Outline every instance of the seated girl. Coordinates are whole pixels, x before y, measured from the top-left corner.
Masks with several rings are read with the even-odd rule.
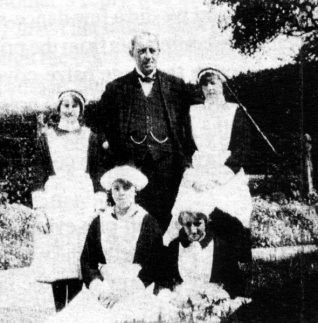
[[[114,202],[114,206],[106,208],[106,211],[94,219],[89,229],[81,259],[82,270],[83,278],[85,285],[95,293],[99,299],[104,299],[109,298],[110,291],[107,282],[107,277],[103,277],[103,271],[107,271],[107,266],[122,271],[123,266],[127,270],[131,264],[138,264],[141,268],[139,272],[138,277],[145,287],[156,280],[157,274],[157,265],[158,255],[161,249],[162,243],[161,232],[155,219],[150,215],[140,206],[135,201],[136,192],[141,190],[147,185],[148,181],[145,175],[135,168],[128,166],[120,166],[114,168],[106,173],[101,179],[101,184],[106,190],[111,192],[111,196]],[[127,271],[122,274],[127,276]],[[117,293],[113,289],[112,294]]]
[[[127,305],[127,298],[131,302],[135,295],[145,295],[146,287],[157,280],[159,268],[159,256],[162,246],[162,235],[156,220],[135,202],[136,193],[144,188],[148,182],[147,177],[135,168],[127,165],[116,167],[105,173],[101,179],[101,185],[109,192],[114,205],[106,207],[92,222],[89,228],[81,258],[82,275],[86,288],[69,304],[67,308],[58,314],[52,322],[103,322],[112,320],[119,315],[123,304],[128,308],[132,307]]]
[[[188,199],[189,203],[185,203],[179,214],[179,222],[181,226],[178,237],[171,241],[168,247],[167,256],[167,276],[168,287],[173,288],[182,282],[189,283],[192,287],[197,284],[214,283],[221,284],[231,297],[242,296],[244,295],[242,276],[239,269],[240,251],[240,245],[235,240],[237,236],[232,234],[241,230],[243,226],[237,219],[222,211],[216,208],[209,217],[206,212],[206,207],[199,202],[195,200]]]

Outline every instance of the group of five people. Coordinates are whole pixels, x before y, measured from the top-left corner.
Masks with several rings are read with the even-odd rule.
[[[45,130],[39,138],[36,160],[37,172],[36,184],[32,195],[37,221],[33,266],[38,280],[51,283],[57,312],[82,290],[82,281],[104,307],[111,307],[120,300],[120,288],[111,284],[113,272],[122,272],[124,281],[129,269],[124,272],[119,268],[133,268],[125,265],[136,264],[140,265],[132,289],[136,290],[141,281],[145,287],[155,282],[155,290],[173,287],[185,280],[221,283],[232,297],[243,293],[238,263],[249,261],[251,257],[248,232],[251,203],[246,177],[241,166],[245,152],[241,144],[245,138],[235,129],[235,125],[241,123],[242,117],[236,104],[226,102],[223,92],[224,76],[212,68],[203,69],[198,76],[198,81],[205,103],[194,105],[188,86],[182,80],[156,69],[160,50],[158,38],[151,33],[143,32],[132,38],[130,53],[136,63],[136,67],[132,72],[109,83],[99,102],[94,132],[82,124],[85,102],[83,95],[75,90],[61,92],[57,106],[59,120],[56,125]],[[96,212],[96,196],[106,196]]]

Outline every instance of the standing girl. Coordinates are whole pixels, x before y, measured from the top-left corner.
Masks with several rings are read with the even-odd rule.
[[[32,265],[38,281],[50,283],[52,287],[56,310],[60,310],[80,291],[82,286],[80,266],[80,255],[82,251],[88,226],[93,216],[94,208],[94,191],[98,190],[98,185],[100,170],[100,158],[101,144],[96,136],[86,127],[81,125],[85,103],[85,99],[81,93],[72,90],[63,92],[59,95],[57,109],[59,116],[59,121],[56,126],[49,128],[39,137],[36,159],[36,179],[35,189],[32,196],[36,217],[37,230],[34,239],[34,257]]]
[[[190,111],[191,123],[194,140],[197,148],[192,158],[192,166],[185,171],[172,212],[174,216],[164,237],[164,243],[167,244],[179,234],[177,229],[181,227],[178,221],[179,211],[191,196],[202,201],[205,209],[205,214],[211,218],[223,237],[227,236],[231,243],[235,244],[240,253],[239,259],[243,262],[250,262],[251,258],[250,225],[250,219],[252,211],[252,201],[248,186],[248,179],[244,171],[243,166],[246,159],[249,134],[247,124],[241,110],[237,104],[226,101],[224,93],[225,78],[221,73],[212,68],[205,68],[198,75],[198,84],[204,97],[204,103],[191,106]],[[232,218],[231,225],[226,225],[229,214]],[[238,230],[238,223],[242,225]]]

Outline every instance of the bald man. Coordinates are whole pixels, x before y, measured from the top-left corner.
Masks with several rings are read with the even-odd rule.
[[[190,103],[187,88],[183,80],[163,72],[157,69],[157,64],[160,53],[159,39],[153,33],[144,32],[134,36],[131,42],[130,55],[134,60],[136,65],[133,71],[107,84],[106,89],[101,98],[98,109],[100,128],[107,138],[116,164],[130,163],[139,168],[149,178],[149,185],[141,192],[139,203],[151,214],[156,218],[163,232],[165,232],[171,220],[171,211],[185,167],[191,163],[191,158],[195,149],[195,145],[192,137],[189,110]]]

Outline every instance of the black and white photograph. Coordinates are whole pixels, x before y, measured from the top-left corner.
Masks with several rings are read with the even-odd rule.
[[[0,323],[106,323],[304,323],[318,321],[318,0],[68,0],[0,0]]]

